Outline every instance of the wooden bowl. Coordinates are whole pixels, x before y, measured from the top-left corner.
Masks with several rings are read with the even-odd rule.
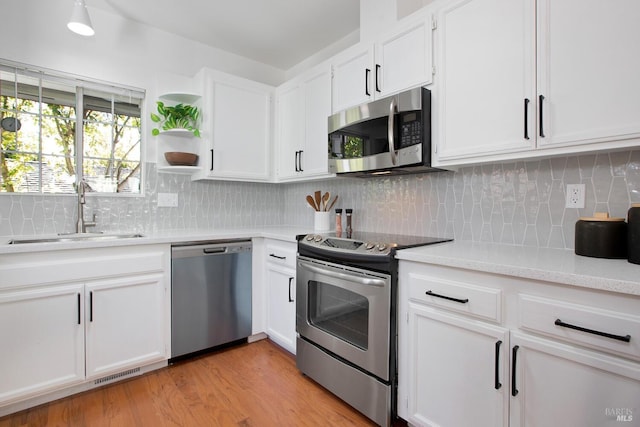
[[[198,155],[192,153],[180,152],[165,152],[164,156],[169,165],[174,166],[193,166],[197,165],[198,159]]]

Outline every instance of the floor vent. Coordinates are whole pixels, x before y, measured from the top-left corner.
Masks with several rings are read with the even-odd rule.
[[[127,376],[140,372],[140,368],[138,367],[133,369],[132,369],[115,374],[95,380],[94,384],[97,385],[101,384],[121,378]]]

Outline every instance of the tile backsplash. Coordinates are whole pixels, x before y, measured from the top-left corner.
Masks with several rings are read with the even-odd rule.
[[[613,216],[625,217],[630,204],[640,202],[640,150],[633,150],[460,168],[458,171],[405,176],[366,178],[341,178],[290,184],[264,184],[218,181],[192,182],[188,176],[157,173],[155,164],[147,164],[144,197],[88,197],[85,218],[97,213],[98,230],[109,232],[133,231],[144,232],[200,228],[211,229],[281,225],[313,226],[313,214],[304,197],[317,189],[339,195],[338,208],[353,208],[354,229],[370,231],[455,237],[459,240],[494,242],[539,247],[574,248],[574,224],[580,216],[591,216],[596,211],[607,211]],[[76,198],[72,196],[38,196],[1,194],[0,199],[0,235],[33,235],[74,231],[76,216]],[[586,184],[586,207],[582,209],[564,209],[566,184]],[[179,194],[179,208],[156,207],[158,192]]]

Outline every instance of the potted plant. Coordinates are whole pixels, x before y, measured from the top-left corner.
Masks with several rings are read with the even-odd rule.
[[[186,129],[193,133],[193,136],[200,137],[200,132],[197,126],[197,121],[199,117],[199,111],[198,107],[187,104],[179,104],[172,106],[167,106],[161,101],[157,101],[157,108],[158,114],[151,113],[151,120],[155,123],[159,123],[159,128],[152,128],[152,135],[156,136],[160,134],[161,130],[165,131],[175,129]]]
[[[152,135],[157,136],[163,131],[168,131],[176,129],[183,129],[189,131],[196,137],[200,137],[200,132],[197,127],[197,123],[199,116],[199,111],[198,107],[187,104],[180,103],[173,106],[167,106],[161,101],[157,101],[157,110],[158,114],[154,113],[150,115],[153,122],[159,125],[152,129]],[[199,157],[196,154],[184,152],[165,152],[164,156],[167,162],[172,166],[196,166]]]

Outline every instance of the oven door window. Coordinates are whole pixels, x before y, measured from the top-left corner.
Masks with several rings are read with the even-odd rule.
[[[309,285],[308,308],[309,322],[316,327],[342,340],[363,350],[368,350],[369,318],[369,302],[367,298],[361,295],[330,284],[310,280]]]

